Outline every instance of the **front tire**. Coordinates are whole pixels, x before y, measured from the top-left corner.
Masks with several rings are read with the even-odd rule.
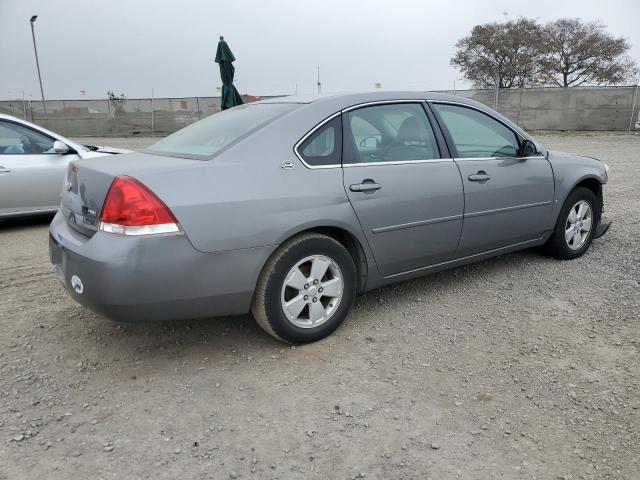
[[[260,326],[268,333],[281,341],[296,344],[313,342],[326,337],[340,325],[347,315],[355,298],[357,278],[355,264],[349,252],[342,244],[327,236],[315,233],[305,233],[288,240],[276,250],[263,269],[255,291],[251,311]]]
[[[601,209],[599,202],[592,191],[584,187],[578,187],[568,196],[561,210],[554,230],[545,247],[545,251],[555,258],[568,260],[580,257],[588,250],[600,221]]]

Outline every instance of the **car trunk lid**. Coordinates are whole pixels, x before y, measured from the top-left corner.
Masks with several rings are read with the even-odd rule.
[[[90,237],[98,230],[100,217],[107,193],[114,179],[119,175],[127,175],[136,178],[158,172],[167,173],[173,170],[179,170],[201,166],[204,162],[196,160],[153,155],[141,153],[132,153],[114,156],[105,156],[74,161],[69,164],[63,188],[60,208],[68,224],[75,230]]]

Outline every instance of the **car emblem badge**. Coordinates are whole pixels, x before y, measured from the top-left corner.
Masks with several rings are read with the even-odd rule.
[[[71,211],[68,218],[70,223],[76,224],[77,223],[76,221],[75,214],[72,212]]]
[[[78,276],[74,275],[75,276],[72,276],[70,280],[72,289],[78,294],[82,294],[84,289],[83,284],[81,280]]]
[[[73,186],[74,185],[70,182],[66,182],[65,187],[66,191],[69,192],[72,190]]]
[[[289,170],[294,168],[294,163],[290,161],[284,161],[283,163],[282,161],[281,167],[282,169]]]

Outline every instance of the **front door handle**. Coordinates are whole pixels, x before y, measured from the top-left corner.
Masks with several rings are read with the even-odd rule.
[[[375,191],[381,189],[381,185],[377,183],[370,179],[365,179],[362,183],[350,185],[349,189],[354,192],[362,192]]]
[[[3,166],[0,166],[0,173],[7,173],[11,172],[11,170]]]
[[[490,180],[492,177],[482,170],[480,170],[475,174],[469,175],[468,178],[469,181],[478,182],[484,182]]]

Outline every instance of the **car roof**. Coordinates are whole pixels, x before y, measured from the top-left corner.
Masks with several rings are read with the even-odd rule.
[[[371,102],[400,101],[407,100],[447,102],[466,105],[482,111],[502,122],[517,132],[524,138],[533,140],[540,149],[541,147],[538,143],[515,123],[500,113],[479,102],[463,96],[429,91],[377,91],[373,92],[351,93],[340,93],[313,95],[278,97],[262,100],[256,103],[271,104],[284,103],[299,104],[298,112],[313,111],[317,113],[316,123],[321,120],[336,112]]]
[[[393,100],[424,100],[449,101],[474,105],[480,105],[479,103],[462,96],[428,91],[376,91],[374,92],[344,93],[333,93],[275,97],[259,101],[258,103],[297,103],[301,104],[322,103],[331,103],[342,104],[345,106],[369,102]]]

